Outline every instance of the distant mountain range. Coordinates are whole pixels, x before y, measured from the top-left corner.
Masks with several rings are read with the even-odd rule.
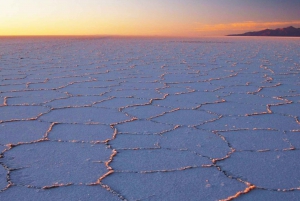
[[[248,32],[241,34],[231,34],[226,36],[274,36],[291,37],[300,37],[300,28],[296,28],[292,26],[285,28],[278,28],[274,30],[270,29],[267,29],[255,32]]]

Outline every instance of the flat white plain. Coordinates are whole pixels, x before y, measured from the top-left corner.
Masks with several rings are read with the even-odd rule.
[[[126,39],[107,38],[0,38],[0,47],[0,200],[186,200],[300,200],[299,150],[300,146],[300,40],[296,38],[246,38],[232,37],[189,39]]]

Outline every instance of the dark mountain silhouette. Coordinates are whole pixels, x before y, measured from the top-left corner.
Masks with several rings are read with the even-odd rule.
[[[278,28],[274,30],[270,29],[267,29],[255,32],[248,32],[241,34],[231,34],[226,36],[274,36],[291,37],[300,37],[300,28],[296,28],[292,26],[285,28]]]

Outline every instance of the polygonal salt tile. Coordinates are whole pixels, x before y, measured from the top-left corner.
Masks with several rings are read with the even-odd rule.
[[[109,89],[105,88],[79,88],[71,85],[71,86],[60,89],[58,91],[65,93],[68,93],[75,96],[86,96],[91,95],[89,96],[96,95],[101,95],[106,93],[109,92]]]
[[[116,138],[108,143],[115,149],[135,149],[142,148],[140,149],[147,148],[158,148],[159,144],[158,146],[159,139],[162,137],[159,135],[140,135],[122,134],[118,134]]]
[[[74,75],[76,76],[72,75],[66,75],[60,74],[60,75],[49,80],[51,81],[48,82],[53,83],[51,82],[57,83],[61,83],[66,84],[70,83],[83,82],[88,82],[93,80],[90,77],[81,75],[80,76]]]
[[[120,89],[133,90],[131,89],[140,90],[144,90],[142,89],[150,90],[154,90],[158,88],[160,88],[166,86],[162,83],[158,82],[142,82],[140,81],[144,79],[140,77],[139,82],[131,82],[134,80],[132,79],[129,80],[131,81],[123,82],[119,85],[121,86],[116,87],[116,89]]]
[[[111,87],[119,84],[119,82],[117,81],[98,80],[94,81],[90,81],[86,82],[75,83],[65,88],[67,91],[69,87],[71,89],[78,88],[90,89],[97,88],[102,88]],[[104,76],[106,75],[101,75]],[[100,76],[99,74],[98,76]]]
[[[6,93],[6,96],[8,96],[7,103],[9,105],[13,105],[30,104],[28,105],[35,104],[39,104],[51,101],[56,99],[68,97],[66,94],[60,93],[56,91],[52,90],[41,90],[37,91],[26,91],[16,92]]]
[[[187,82],[196,82],[200,80],[200,78],[194,74],[168,74],[164,75],[164,82],[166,83],[170,83]]]
[[[73,141],[73,140],[78,141],[83,141],[87,142],[96,141],[104,141],[112,138],[114,132],[115,131],[109,127],[111,126],[103,125],[94,125],[72,124],[56,124],[52,129],[48,136],[49,139],[52,140]]]
[[[175,126],[163,124],[154,122],[153,121],[135,120],[135,121],[123,123],[123,124],[116,125],[116,127],[120,133],[139,134],[158,134],[166,132],[173,129],[174,127]]]
[[[143,99],[129,98],[114,98],[110,99],[104,100],[103,101],[94,105],[94,107],[99,107],[108,108],[117,109],[123,107],[131,106],[136,105],[142,105],[149,104],[149,101]]]
[[[286,133],[286,137],[290,143],[298,149],[300,149],[300,130],[297,132],[288,132]]]
[[[63,87],[65,87],[66,84],[65,83],[53,82],[52,83],[48,82],[43,82],[45,83],[30,83],[29,85],[29,89],[34,90],[44,90],[57,89]]]
[[[235,93],[228,96],[224,99],[227,101],[239,103],[244,104],[248,104],[256,106],[263,105],[272,104],[285,103],[285,101],[283,100],[277,99],[273,97],[265,97],[257,95],[249,94],[241,94]]]
[[[19,142],[30,142],[38,140],[43,138],[50,126],[50,123],[35,121],[17,121],[15,122],[8,122],[0,124],[0,142],[3,144],[16,144]]]
[[[83,107],[81,108],[69,108],[57,109],[53,110],[49,113],[41,117],[40,120],[45,121],[51,122],[66,123],[95,123],[110,124],[120,122],[131,119],[124,114],[113,109],[100,108],[88,107]]]
[[[273,189],[285,189],[298,188],[299,184],[300,176],[298,172],[300,165],[298,160],[300,151],[270,151],[268,152],[236,152],[231,155],[228,159],[221,161],[217,162],[217,165],[221,167],[221,170],[226,171],[230,175],[240,178],[243,180],[262,188]]]
[[[258,189],[255,189],[250,192],[242,195],[237,198],[236,200],[241,201],[266,200],[283,200],[296,201],[300,199],[300,192],[299,190],[284,192],[274,191]]]
[[[158,89],[159,92],[162,93],[175,95],[176,94],[187,93],[191,91],[192,90],[188,90],[187,88],[182,87],[170,86],[172,87]]]
[[[288,104],[276,106],[272,106],[271,108],[272,112],[279,114],[289,115],[300,117],[300,103],[291,103],[293,104]]]
[[[198,110],[179,110],[172,112],[171,112],[164,115],[151,119],[156,122],[169,124],[178,125],[194,126],[203,124],[209,121],[211,121],[217,119],[218,117],[217,115],[211,114],[207,112]]]
[[[244,115],[249,114],[258,113],[267,112],[267,107],[264,105],[259,105],[241,104],[233,102],[224,102],[222,103],[212,104],[208,104],[201,106],[201,110],[204,110],[219,114],[226,115],[239,115],[246,116]]]
[[[214,103],[221,100],[217,97],[217,95],[211,92],[192,92],[192,93],[173,95],[168,96],[166,99],[162,100],[155,100],[153,101],[153,105],[176,108],[187,109],[195,108],[196,107],[202,104],[209,103]]]
[[[4,189],[8,184],[7,179],[7,169],[6,171],[2,165],[0,165],[0,191]],[[0,193],[0,199],[1,197],[1,191]]]
[[[124,196],[128,200],[153,200],[176,201],[189,199],[190,200],[208,200],[220,200],[236,194],[236,192],[244,190],[246,185],[235,180],[227,178],[223,173],[214,168],[196,168],[194,169],[188,169],[183,171],[163,172],[141,174],[135,173],[114,173],[102,180],[104,184],[109,186],[117,192]]]
[[[106,98],[102,96],[80,96],[78,97],[70,97],[66,99],[63,99],[55,100],[49,103],[46,104],[44,104],[53,108],[57,108],[72,107],[76,107],[89,106],[97,102],[99,102]]]
[[[197,155],[188,151],[184,151],[161,149],[154,150],[120,150],[114,159],[110,165],[114,170],[119,171],[158,171],[156,170],[165,171],[177,169],[180,169],[191,166],[196,166],[198,167],[202,165],[211,164],[211,161],[207,158]]]
[[[49,111],[49,108],[41,106],[4,106],[0,107],[0,121],[22,120],[28,120],[33,118],[37,118],[40,114],[45,113]]]
[[[139,106],[126,108],[122,111],[125,112],[132,116],[136,117],[140,119],[145,119],[157,116],[158,115],[162,114],[170,110],[170,109],[167,108],[150,105],[145,105],[147,106]]]
[[[227,143],[214,133],[200,130],[193,128],[182,127],[167,133],[162,136],[158,144],[163,148],[178,149],[176,150],[182,149],[186,149],[208,157],[215,158],[222,158],[227,155],[230,150]]]
[[[285,141],[286,136],[285,136],[283,132],[278,131],[266,130],[235,130],[237,131],[218,132],[223,136],[224,136],[234,149],[239,150],[264,150],[268,149],[273,150],[281,150],[285,149],[290,148],[290,147],[289,143]]]
[[[110,92],[105,95],[108,96],[112,96],[120,98],[121,97],[126,98],[131,97],[140,99],[144,99],[148,100],[153,99],[160,99],[164,98],[164,94],[159,94],[157,91],[153,90],[144,89],[144,90],[139,89],[133,90],[125,90],[120,89],[122,90],[115,90]]]
[[[200,129],[217,130],[221,130],[242,129],[251,129],[258,128],[269,129],[269,128],[283,131],[287,131],[296,129],[300,129],[300,125],[298,124],[297,123],[295,119],[291,117],[279,115],[277,114],[266,114],[262,115],[244,116],[236,117],[235,116],[229,117],[225,116],[218,120],[214,122],[210,122],[206,124],[199,126]]]
[[[273,87],[271,88],[265,88],[258,93],[260,95],[262,95],[266,97],[271,97],[286,96],[293,95],[294,93],[287,90],[279,90],[278,87]]]
[[[177,87],[183,87],[193,90],[205,92],[206,91],[213,91],[220,87],[219,86],[213,85],[209,82],[192,82],[190,83],[171,84],[167,84],[172,88],[176,86]]]
[[[287,99],[294,102],[295,103],[300,103],[300,94],[293,96],[288,96],[282,97],[285,99]]]
[[[4,191],[0,193],[0,198],[4,200],[25,201],[39,201],[44,200],[42,201],[64,200],[79,200],[83,201],[92,200],[101,200],[118,201],[122,200],[116,196],[100,186],[86,186],[84,185],[80,186],[76,186],[70,185],[72,186],[67,186],[43,190],[31,188],[17,186],[13,186]]]
[[[77,184],[82,183],[91,183],[95,182],[108,171],[103,163],[99,162],[107,161],[113,151],[106,149],[105,145],[100,144],[94,145],[82,143],[47,142],[39,142],[39,143],[20,145],[4,153],[4,157],[0,161],[11,169],[17,169],[10,172],[10,177],[12,182],[18,185],[29,185],[39,187],[50,186],[56,183],[62,184],[73,183]]]
[[[11,84],[9,85],[0,85],[0,92],[4,92],[17,91],[21,91],[25,89],[26,89],[26,84]]]
[[[246,92],[252,92],[258,90],[259,87],[255,86],[247,85],[241,85],[237,86],[227,86],[219,90],[218,91],[218,92],[225,93],[231,92],[245,95],[246,94],[248,93]]]

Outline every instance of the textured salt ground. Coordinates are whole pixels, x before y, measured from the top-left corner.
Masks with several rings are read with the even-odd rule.
[[[241,152],[233,153],[230,158],[224,161],[221,161],[217,163],[221,168],[222,170],[227,172],[227,174],[240,178],[245,181],[256,184],[257,187],[261,187],[269,189],[290,189],[299,187],[299,181],[300,177],[298,173],[300,166],[299,161],[298,163],[299,150],[295,151],[277,152]],[[293,177],[283,177],[280,175],[293,175]]]
[[[3,192],[2,193],[2,197],[17,201],[21,201],[26,200],[35,201],[46,200],[44,201],[63,200],[104,200],[117,201],[121,200],[116,196],[112,196],[110,192],[101,187],[97,186],[87,186],[81,185],[83,186],[68,186],[64,187],[54,188],[50,190],[42,190],[38,189],[14,186]]]
[[[105,145],[99,144],[95,145],[87,144],[80,144],[79,147],[77,143],[52,142],[40,142],[42,143],[27,144],[11,149],[0,162],[5,164],[12,169],[16,169],[10,173],[10,178],[12,182],[23,186],[27,185],[41,188],[45,186],[50,186],[56,183],[63,184],[67,184],[71,183],[78,184],[86,184],[96,182],[99,177],[107,172],[106,168],[104,164],[98,161],[105,161],[109,159],[111,151],[106,149]]]
[[[216,38],[199,43],[192,42],[186,43],[165,40],[111,39],[107,38],[91,40],[73,39],[1,40],[0,51],[0,152],[0,200],[187,200],[299,200],[299,175],[297,171],[300,145],[299,100],[299,41],[295,39],[263,40],[258,38],[249,40]]]
[[[5,145],[8,144],[16,144],[19,142],[25,142],[29,143],[36,140],[41,139],[42,139],[49,128],[51,124],[46,122],[30,121],[17,121],[15,122],[9,122],[0,124],[0,142]]]
[[[159,172],[142,174],[144,173],[116,173],[111,176],[106,178],[103,182],[115,189],[121,194],[128,194],[128,200],[184,200],[188,198],[196,200],[196,199],[211,200],[217,200],[221,198],[225,198],[230,195],[245,188],[245,185],[234,180],[228,180],[223,174],[216,170],[207,168],[196,168],[183,171],[167,172],[168,173]]]

